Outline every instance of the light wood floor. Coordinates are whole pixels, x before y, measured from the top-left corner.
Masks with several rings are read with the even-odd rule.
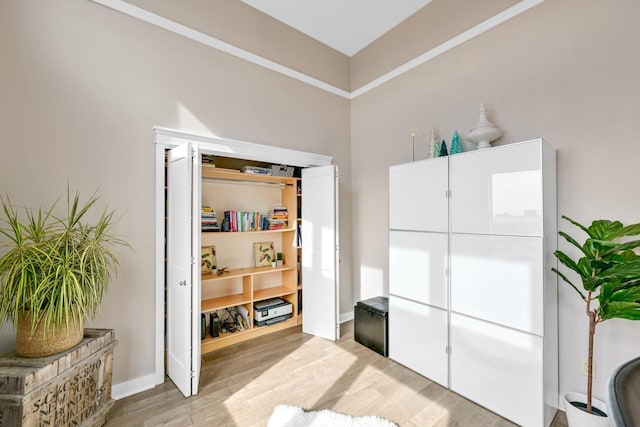
[[[242,426],[265,426],[275,405],[283,403],[297,405],[310,410],[329,409],[352,415],[375,415],[391,420],[401,426],[499,427],[516,426],[510,422],[353,341],[353,321],[342,325],[341,339],[336,343],[302,334],[300,328],[294,328],[203,356],[199,395],[185,399],[169,380],[151,390],[117,401],[110,413],[106,426]],[[559,412],[553,427],[567,427],[566,419],[563,412]]]

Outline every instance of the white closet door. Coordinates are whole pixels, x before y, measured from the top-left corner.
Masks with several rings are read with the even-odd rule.
[[[450,356],[451,390],[525,427],[533,426],[538,427],[543,425],[543,383],[542,356],[543,338],[533,335],[452,313],[450,326],[451,352]]]
[[[389,295],[389,357],[397,362],[434,381],[446,387],[448,386],[448,366],[446,349],[447,345],[447,311]]]
[[[197,147],[190,144],[183,144],[169,151],[168,160],[167,191],[167,365],[168,375],[185,397],[198,393],[200,363],[200,264],[193,261],[195,256],[199,258],[200,244],[200,160]]]
[[[330,166],[302,169],[302,238],[303,332],[336,341],[339,337],[339,277],[338,262],[339,258],[338,233],[338,183],[337,166]]]
[[[541,238],[532,237],[499,236],[460,234],[451,234],[451,311],[489,321],[542,336],[544,332],[543,323],[543,251]]]
[[[447,305],[447,279],[446,275],[448,234],[440,233],[405,231],[397,231],[391,230],[389,237],[389,293],[397,296],[446,309]]]
[[[542,236],[542,201],[541,140],[533,141],[496,147],[489,150],[479,150],[461,154],[450,157],[451,225],[451,232],[489,234]]]
[[[444,232],[448,232],[448,200],[446,195],[448,188],[448,161],[447,157],[430,159],[389,167],[389,228],[399,230],[414,230]]]

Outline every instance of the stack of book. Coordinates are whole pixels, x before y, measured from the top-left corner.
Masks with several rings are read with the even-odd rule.
[[[224,212],[225,220],[228,221],[230,232],[242,232],[266,230],[268,224],[264,215],[258,212],[247,212],[232,210],[228,210]]]
[[[269,213],[269,230],[279,230],[287,228],[288,224],[288,211],[287,207],[274,207]]]
[[[203,232],[216,232],[220,231],[220,229],[217,220],[215,211],[209,206],[203,205],[201,209],[201,228]]]

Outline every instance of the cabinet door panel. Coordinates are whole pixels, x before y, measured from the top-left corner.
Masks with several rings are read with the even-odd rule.
[[[444,157],[393,166],[389,170],[389,225],[390,229],[448,232],[448,201],[446,195],[448,188],[448,159]]]
[[[451,205],[451,226],[453,232],[538,236],[542,236],[542,186],[541,163],[541,140],[499,147],[489,150],[480,150],[450,157],[450,187],[452,192]]]
[[[447,309],[446,275],[448,234],[440,233],[414,232],[404,231],[391,231],[389,238],[389,292],[394,295]]]
[[[422,375],[446,387],[448,380],[446,344],[447,346],[447,311],[427,306],[390,295],[389,300],[389,357],[394,360]]]
[[[543,426],[542,361],[542,339],[543,338],[451,313],[451,353],[450,357],[451,383],[452,390],[523,426]]]
[[[451,234],[451,309],[455,312],[468,315],[543,336],[543,302],[542,239],[534,237],[521,237],[455,234]]]
[[[302,279],[304,286],[303,297],[303,332],[335,341],[339,338],[340,331],[339,318],[339,247],[338,238],[339,234],[338,211],[338,171],[336,165],[307,168],[302,170],[302,191],[303,195],[302,206]]]

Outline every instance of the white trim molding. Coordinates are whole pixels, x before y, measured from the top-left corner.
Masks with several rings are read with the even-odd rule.
[[[351,312],[341,313],[340,312],[339,319],[339,323],[342,324],[346,322],[350,321],[354,319],[354,311],[349,311]]]
[[[189,27],[120,0],[90,0],[92,1],[115,10],[132,17],[172,32],[221,51],[268,69],[303,82],[315,87],[345,98],[349,98],[349,92],[310,76],[230,44]]]
[[[544,2],[546,0],[524,0],[443,43],[351,92],[342,89],[258,55],[252,53],[211,36],[121,0],[89,0],[150,24],[161,28],[237,57],[257,65],[295,79],[341,97],[352,100],[436,57],[493,28],[506,21]]]
[[[433,48],[423,54],[368,83],[350,93],[350,99],[354,99],[391,80],[415,68],[481,34],[518,15],[541,3],[546,0],[523,0],[515,5],[482,22],[468,30]]]
[[[183,143],[189,142],[198,144],[199,150],[205,154],[211,154],[223,157],[230,157],[256,161],[302,167],[327,166],[333,164],[333,157],[300,151],[242,141],[232,139],[209,136],[196,135],[172,129],[160,127],[154,127],[155,139],[156,144],[160,144],[168,148],[174,147]]]
[[[132,380],[113,385],[111,393],[113,399],[118,400],[141,392],[152,388],[159,384],[156,381],[156,374],[152,374],[136,378]]]

